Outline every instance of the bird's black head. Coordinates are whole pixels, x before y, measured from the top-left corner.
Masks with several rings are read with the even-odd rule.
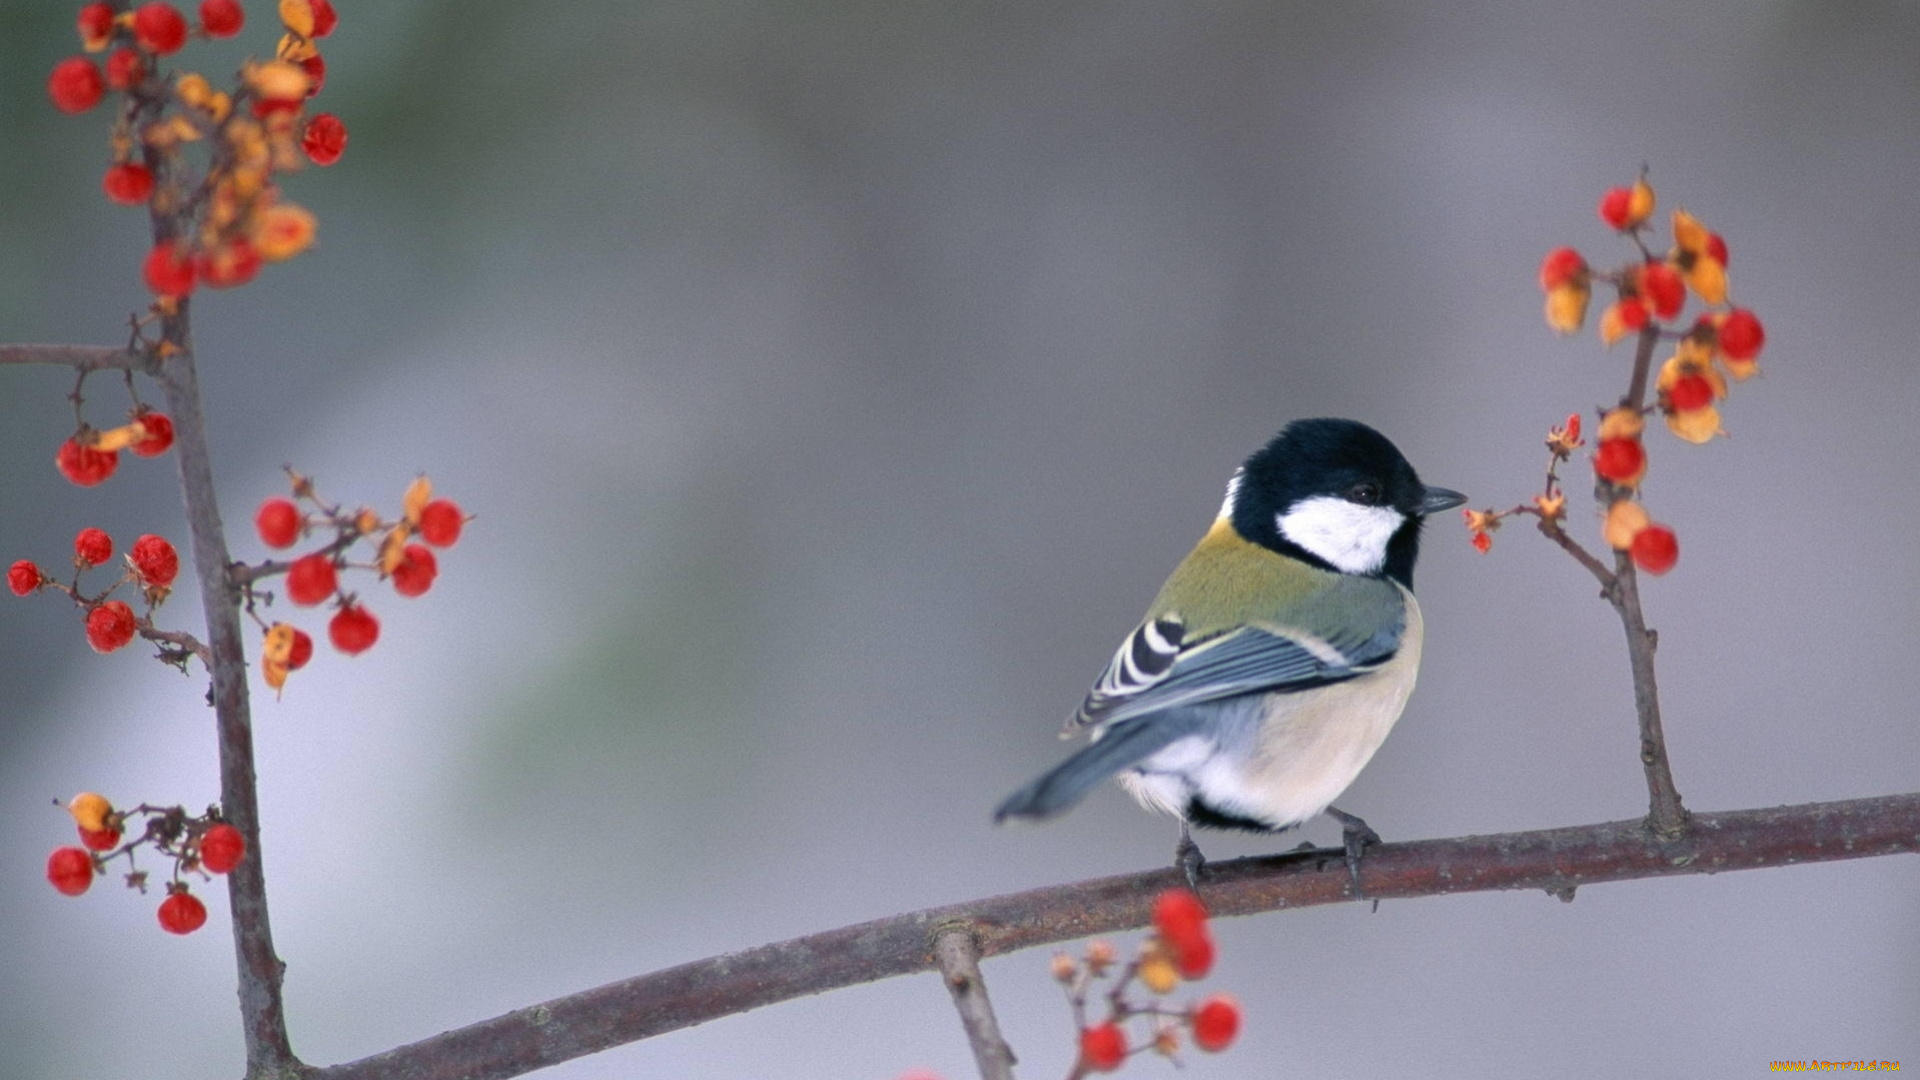
[[[1376,430],[1352,420],[1324,418],[1294,421],[1244,463],[1231,482],[1223,511],[1243,538],[1336,572],[1390,577],[1411,588],[1421,522],[1425,515],[1461,505],[1466,497],[1447,489],[1427,487],[1397,448]]]

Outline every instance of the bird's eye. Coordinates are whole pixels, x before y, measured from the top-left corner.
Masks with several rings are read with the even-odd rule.
[[[1352,485],[1347,494],[1347,499],[1352,502],[1363,505],[1377,505],[1381,498],[1381,490],[1378,484],[1368,481],[1362,481]]]

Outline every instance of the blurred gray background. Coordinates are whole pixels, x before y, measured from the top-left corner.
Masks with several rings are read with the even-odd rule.
[[[246,523],[293,462],[335,499],[391,506],[419,470],[479,516],[423,600],[365,587],[384,636],[357,660],[323,650],[278,704],[255,684],[267,871],[296,1050],[313,1063],[342,1061],[609,979],[903,910],[1164,863],[1175,831],[1112,790],[1043,829],[993,829],[993,803],[1064,753],[1054,731],[1213,512],[1231,467],[1289,417],[1348,414],[1389,432],[1430,480],[1508,506],[1536,491],[1547,425],[1619,394],[1628,356],[1546,331],[1533,273],[1551,245],[1619,258],[1592,205],[1647,163],[1665,209],[1684,204],[1730,240],[1734,296],[1767,320],[1765,368],[1724,410],[1732,437],[1696,450],[1656,432],[1648,505],[1682,537],[1680,568],[1647,587],[1678,782],[1691,808],[1730,809],[1920,789],[1913,451],[1920,321],[1920,6],[1910,3],[1458,4],[1446,18],[1386,4],[419,3],[341,0],[323,102],[351,127],[345,160],[284,185],[322,219],[320,246],[242,290],[195,301],[223,505],[241,558],[265,554]],[[1779,1058],[1920,1060],[1920,863],[1886,860],[1587,888],[1571,906],[1534,892],[1353,905],[1225,922],[1215,978],[1247,1003],[1244,1043],[1188,1076],[1751,1076]],[[41,879],[73,791],[200,805],[218,793],[203,687],[130,651],[99,658],[55,599],[0,599],[0,907],[0,1077],[234,1077],[241,1070],[224,889],[205,933],[172,939],[143,900],[107,886],[69,901]],[[1620,631],[1583,572],[1522,527],[1480,557],[1451,517],[1433,525],[1419,579],[1430,635],[1421,687],[1400,728],[1342,803],[1397,840],[1624,819],[1645,809]],[[107,117],[56,115],[43,94],[49,65],[75,50],[71,2],[0,1],[0,340],[115,343],[138,305],[142,218],[99,197]],[[944,991],[927,975],[763,1009],[551,1069],[551,1078],[893,1077],[917,1065],[960,1079],[973,1068]],[[130,461],[101,489],[66,486],[49,462],[70,424],[60,371],[0,370],[0,558],[60,563],[78,526],[181,535],[172,460]],[[986,965],[1023,1077],[1063,1075],[1072,1037],[1042,949]],[[218,73],[272,43],[271,5],[254,0],[240,45],[192,47],[182,59]],[[1298,839],[1213,838],[1215,858],[1278,849]],[[89,407],[111,418],[125,396],[102,378]]]

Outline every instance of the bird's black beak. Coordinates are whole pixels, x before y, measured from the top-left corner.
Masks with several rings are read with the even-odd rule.
[[[1427,486],[1418,506],[1418,512],[1423,516],[1459,507],[1469,501],[1466,495],[1449,489]]]

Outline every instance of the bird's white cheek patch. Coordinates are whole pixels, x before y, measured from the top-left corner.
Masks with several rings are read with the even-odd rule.
[[[1392,537],[1407,520],[1399,511],[1387,506],[1365,506],[1332,496],[1316,496],[1296,502],[1288,511],[1276,517],[1277,528],[1286,539],[1319,557],[1344,573],[1362,574],[1378,572],[1384,566],[1387,546]]]

